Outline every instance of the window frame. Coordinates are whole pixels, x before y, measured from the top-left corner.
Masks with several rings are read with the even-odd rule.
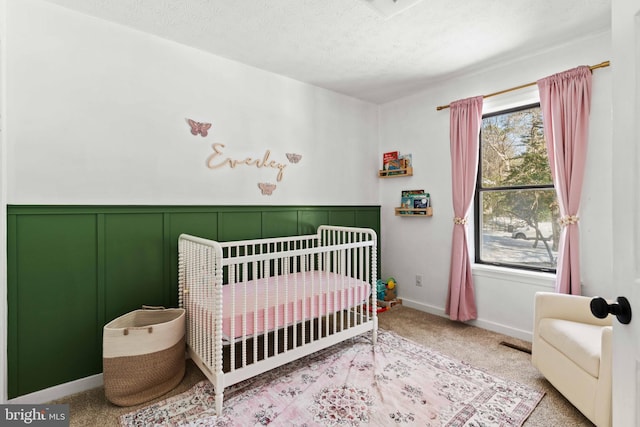
[[[494,261],[483,261],[480,256],[482,243],[482,214],[480,207],[481,194],[486,192],[528,190],[536,189],[545,190],[553,189],[555,192],[555,187],[554,183],[548,184],[521,185],[493,187],[489,188],[482,188],[482,126],[481,124],[478,140],[478,164],[474,197],[474,260],[475,264],[501,267],[515,270],[519,270],[548,273],[556,273],[557,268],[538,267]],[[482,120],[492,117],[516,112],[533,108],[540,108],[540,101],[501,110],[495,111],[482,115]]]

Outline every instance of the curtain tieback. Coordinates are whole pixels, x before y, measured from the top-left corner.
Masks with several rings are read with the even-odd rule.
[[[562,217],[559,221],[561,226],[565,227],[569,225],[573,225],[578,223],[579,219],[580,218],[576,215],[569,215]]]
[[[467,220],[466,216],[465,218],[458,217],[454,217],[454,224],[461,225],[465,225],[467,224]]]

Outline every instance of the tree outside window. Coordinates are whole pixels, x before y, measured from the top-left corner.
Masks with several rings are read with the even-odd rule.
[[[551,271],[555,271],[560,230],[558,223],[559,211],[551,174],[543,132],[542,114],[538,104],[483,116],[480,138],[480,151],[475,203],[476,263],[502,265],[517,268]]]

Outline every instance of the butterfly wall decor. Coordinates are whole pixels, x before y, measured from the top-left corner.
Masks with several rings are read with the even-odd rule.
[[[258,187],[260,188],[262,195],[272,195],[272,192],[276,189],[276,185],[275,184],[267,183],[258,183]]]
[[[286,156],[290,163],[297,163],[301,160],[302,156],[302,155],[294,153],[286,153]]]
[[[208,135],[208,131],[211,127],[212,125],[211,123],[197,122],[191,119],[186,119],[189,124],[191,128],[191,132],[194,136],[199,134],[203,137],[206,137]]]

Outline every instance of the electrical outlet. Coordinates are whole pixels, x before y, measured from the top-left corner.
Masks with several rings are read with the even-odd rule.
[[[422,276],[421,274],[417,274],[416,276],[415,283],[417,287],[422,287]]]

